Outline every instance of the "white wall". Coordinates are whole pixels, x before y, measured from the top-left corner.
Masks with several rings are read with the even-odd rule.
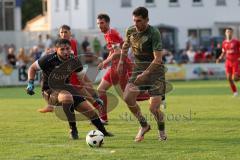
[[[20,31],[22,27],[21,24],[22,26],[21,19],[22,19],[21,12],[21,8],[20,7],[16,7],[14,10],[14,22],[15,28],[14,26],[15,31]]]
[[[79,6],[80,7],[76,8],[73,0],[69,0],[69,6],[70,8],[66,10],[65,5],[65,0],[58,0],[59,5],[59,7],[57,10],[56,6],[56,2],[57,0],[49,0],[48,3],[48,18],[50,25],[50,30],[54,30],[56,29],[63,24],[67,24],[67,25],[71,26],[72,29],[89,29],[93,28],[92,19],[93,19],[92,10],[92,0],[79,0]]]
[[[240,6],[238,0],[226,0],[227,6],[216,6],[216,0],[203,0],[203,6],[192,6],[192,0],[179,0],[179,7],[169,7],[169,0],[155,0],[155,7],[148,7],[149,10],[150,24],[154,25],[163,24],[173,26],[178,28],[178,37],[180,48],[184,47],[185,43],[187,39],[187,30],[193,28],[208,28],[213,29],[213,34],[218,34],[217,30],[214,26],[215,22],[240,22],[239,16],[240,14]],[[64,7],[65,0],[59,0],[59,9],[56,13],[55,2],[57,0],[49,0],[49,14],[50,30],[55,29],[61,25],[66,24],[70,25],[74,29],[92,29],[97,28],[96,22],[96,18],[97,14],[103,12],[108,13],[111,17],[111,26],[115,28],[124,29],[132,24],[132,10],[138,6],[146,6],[145,0],[132,0],[132,7],[122,8],[121,5],[121,0],[79,0],[79,7],[77,10],[74,8],[74,4],[70,4],[73,8],[67,12]],[[70,3],[75,3],[71,0]]]

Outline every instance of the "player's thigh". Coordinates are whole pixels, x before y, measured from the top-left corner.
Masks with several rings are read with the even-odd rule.
[[[139,88],[132,83],[128,83],[125,88],[123,95],[124,99],[129,101],[130,100],[136,100],[136,98],[140,93],[140,92]]]
[[[50,105],[54,105],[57,106],[62,104],[58,101],[58,99],[59,91],[55,91],[50,89],[48,90],[44,90],[42,93],[43,97],[48,104]]]
[[[228,72],[228,74],[226,71],[226,77],[228,81],[233,81],[233,76],[232,72]]]
[[[73,97],[71,93],[67,91],[63,90],[59,92],[58,95],[58,101],[61,103],[73,103]]]
[[[232,63],[228,61],[226,61],[225,64],[225,71],[226,77],[228,80],[232,80],[233,76],[233,70]]]
[[[108,90],[112,85],[110,82],[104,79],[102,79],[97,89],[99,92]]]
[[[238,61],[234,63],[233,68],[233,74],[234,72],[233,78],[235,81],[239,81],[240,79],[240,65]]]
[[[158,109],[160,106],[162,99],[161,101],[162,97],[163,96],[160,95],[156,96],[150,97],[149,104],[150,102],[150,108],[154,108]]]

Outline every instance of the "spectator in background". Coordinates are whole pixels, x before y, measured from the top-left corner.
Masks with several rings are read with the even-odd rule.
[[[174,57],[172,53],[172,52],[169,51],[165,49],[163,49],[162,53],[163,51],[163,62],[166,64],[174,64],[175,62]]]
[[[94,52],[98,58],[99,56],[100,58],[101,44],[98,38],[96,36],[93,41],[93,46]]]
[[[217,60],[221,54],[222,52],[222,48],[221,43],[217,43],[217,44],[216,48],[213,49],[212,54],[214,59]]]
[[[44,42],[45,49],[48,48],[54,47],[53,46],[53,42],[49,34],[46,34],[46,40]]]
[[[86,49],[86,53],[85,51],[84,57],[85,63],[89,64],[94,62],[95,59],[94,54],[92,51],[90,46],[89,45]]]
[[[45,48],[44,52],[42,52],[41,57],[43,57],[44,56],[55,52],[55,49],[53,48]]]
[[[38,46],[34,46],[30,51],[30,56],[34,62],[35,61],[37,60],[41,57],[42,51],[39,50]]]
[[[104,45],[103,48],[102,54],[103,60],[107,59],[108,55],[109,55],[109,52],[107,48],[107,45]]]
[[[17,55],[17,65],[19,73],[19,78],[18,76],[19,81],[26,81],[27,79],[27,73],[26,71],[28,63],[31,62],[30,58],[29,56],[25,54],[25,50],[24,48],[20,48]]]
[[[187,43],[187,48],[188,48],[192,47],[193,49],[194,50],[195,50],[199,47],[199,43],[197,38],[196,33],[191,33],[188,38]]]
[[[84,55],[87,51],[87,47],[91,45],[90,44],[88,40],[88,37],[86,36],[85,35],[84,40],[81,45]]]
[[[186,53],[188,57],[189,61],[189,63],[194,63],[194,60],[195,52],[192,46],[190,46]]]
[[[15,52],[14,48],[10,47],[8,50],[7,55],[7,64],[11,65],[13,67],[17,66],[16,65],[16,61],[17,61],[16,57],[14,53]]]
[[[185,64],[189,62],[189,58],[187,54],[187,51],[185,49],[181,49],[183,50],[180,50],[180,54],[179,61],[180,64]]]
[[[43,52],[45,47],[42,37],[42,36],[40,33],[38,36],[37,48],[38,46],[38,51]]]
[[[195,52],[194,57],[194,63],[204,63],[205,61],[205,53],[203,49],[204,48],[200,48]]]
[[[205,53],[205,62],[208,63],[214,62],[215,60],[211,51],[210,50],[206,50]]]
[[[20,48],[18,53],[17,56],[17,66],[20,68],[25,68],[25,70],[27,65],[31,60],[29,56],[25,54],[25,49],[24,48]]]

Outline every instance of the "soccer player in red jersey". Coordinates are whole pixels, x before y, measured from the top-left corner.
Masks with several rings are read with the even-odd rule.
[[[240,41],[237,41],[239,40],[233,38],[233,29],[231,28],[227,28],[225,29],[225,33],[226,39],[223,41],[222,46],[222,53],[219,57],[216,62],[219,63],[224,57],[225,55],[226,59],[225,64],[226,75],[228,80],[230,84],[230,86],[234,96],[237,96],[238,94],[237,88],[234,82],[235,81],[239,81],[240,75]]]
[[[111,66],[107,71],[107,72],[102,79],[98,87],[99,97],[103,100],[104,104],[103,109],[100,115],[101,121],[106,124],[108,122],[107,111],[107,97],[106,92],[112,85],[116,85],[119,84],[122,91],[123,91],[127,83],[129,75],[131,71],[131,62],[129,58],[125,56],[125,62],[128,63],[124,69],[124,72],[125,76],[119,76],[116,70],[117,64],[118,64],[118,60],[117,55],[120,55],[120,48],[123,43],[123,40],[119,33],[114,29],[110,28],[110,17],[106,14],[99,14],[97,18],[97,22],[98,26],[102,33],[104,33],[104,37],[107,44],[107,49],[109,50],[109,54],[106,60],[105,60],[97,66],[100,69],[106,68],[111,62]]]

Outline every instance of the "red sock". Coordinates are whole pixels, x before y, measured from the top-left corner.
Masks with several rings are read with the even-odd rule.
[[[92,104],[94,107],[94,108],[99,109],[99,105],[96,101]]]
[[[100,95],[100,97],[103,101],[104,103],[102,111],[100,114],[100,118],[105,121],[109,120],[108,119],[107,114],[107,96],[105,95]]]
[[[230,83],[230,86],[233,93],[237,92],[237,89],[235,84],[234,83]]]

